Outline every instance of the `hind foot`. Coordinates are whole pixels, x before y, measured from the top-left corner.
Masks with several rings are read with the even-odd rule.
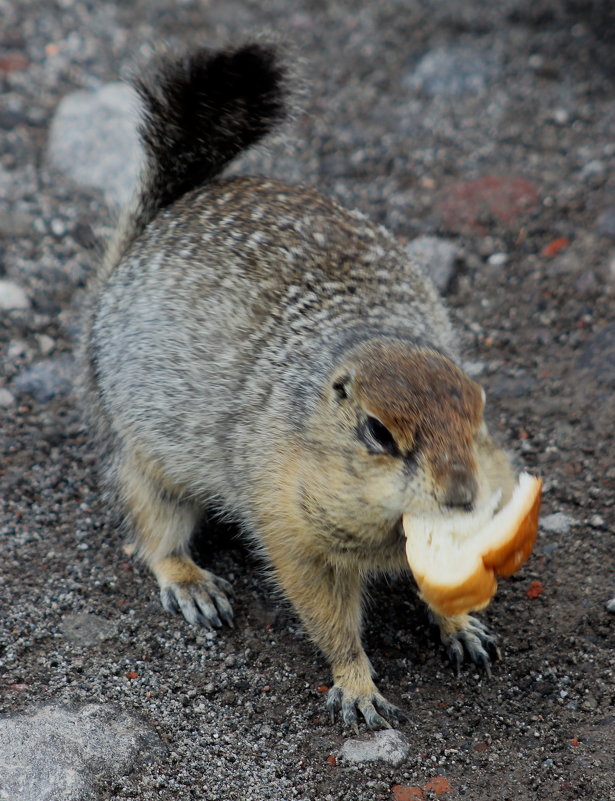
[[[232,595],[232,588],[229,582],[198,566],[188,557],[181,556],[163,558],[152,567],[160,585],[162,606],[169,612],[181,612],[189,623],[203,626],[207,628],[220,627],[224,623],[233,627],[233,611],[227,595]]]

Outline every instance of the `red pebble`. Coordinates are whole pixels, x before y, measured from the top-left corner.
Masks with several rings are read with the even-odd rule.
[[[544,593],[544,586],[540,580],[536,580],[531,582],[526,593],[527,597],[531,599],[537,598]]]

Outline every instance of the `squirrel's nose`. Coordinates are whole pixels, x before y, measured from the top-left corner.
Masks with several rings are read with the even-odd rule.
[[[477,494],[478,486],[473,471],[461,465],[454,465],[450,470],[445,489],[442,501],[445,506],[450,507],[462,507],[471,510]]]

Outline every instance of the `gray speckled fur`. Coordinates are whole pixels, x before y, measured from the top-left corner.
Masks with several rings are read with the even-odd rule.
[[[348,347],[371,336],[384,334],[429,343],[449,354],[453,351],[451,329],[434,289],[392,236],[357,212],[349,212],[312,191],[258,178],[240,178],[217,182],[188,194],[157,216],[136,239],[101,288],[92,324],[91,346],[97,366],[102,412],[109,421],[109,429],[164,462],[169,477],[204,502],[216,501],[245,518],[249,513],[249,496],[242,490],[251,486],[251,475],[261,467],[260,453],[312,412],[338,359]]]

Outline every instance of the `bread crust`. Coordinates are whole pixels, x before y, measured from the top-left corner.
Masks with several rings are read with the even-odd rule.
[[[484,608],[489,604],[497,589],[497,577],[509,577],[521,567],[532,552],[536,539],[541,498],[542,479],[523,473],[511,501],[491,520],[464,543],[459,580],[453,580],[438,573],[435,560],[429,566],[419,550],[430,546],[420,542],[417,532],[418,524],[406,515],[403,522],[407,539],[406,550],[408,561],[417,583],[422,599],[441,615],[457,615]],[[441,551],[451,523],[444,519],[441,523],[434,521],[431,527],[431,534]],[[504,525],[504,531],[497,528]]]

